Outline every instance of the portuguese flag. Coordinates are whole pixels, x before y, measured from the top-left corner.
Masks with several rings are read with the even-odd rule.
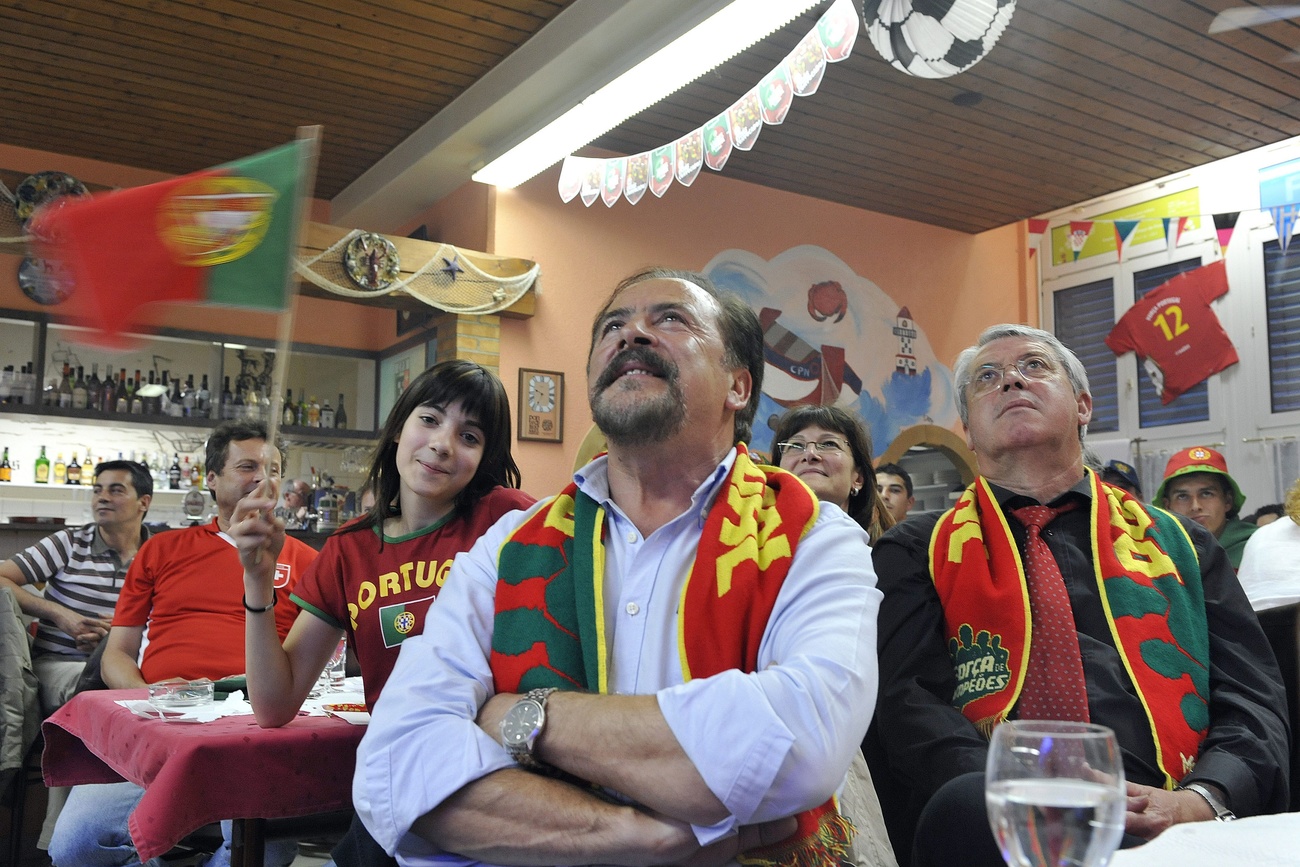
[[[124,332],[144,328],[145,307],[160,302],[204,303],[279,311],[289,305],[293,262],[305,202],[311,139],[306,139],[208,170],[154,184],[77,199],[63,198],[38,212],[30,225],[34,253],[49,261],[57,279],[67,281],[79,310],[98,328],[96,342],[121,346]]]

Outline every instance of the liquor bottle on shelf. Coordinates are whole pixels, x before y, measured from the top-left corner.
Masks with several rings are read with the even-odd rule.
[[[292,426],[297,424],[296,406],[292,397],[292,389],[287,390],[282,414],[281,423],[286,426]]]
[[[61,453],[57,453],[57,458],[53,466],[53,484],[66,484],[67,468]]]
[[[73,390],[70,365],[65,362],[63,366],[63,375],[59,382],[57,394],[57,405],[59,408],[68,409],[72,408],[73,394]]]
[[[78,461],[76,452],[74,450],[71,461],[66,467],[65,471],[66,475],[65,480],[65,484],[70,485],[80,485],[82,469],[81,465]]]
[[[101,412],[103,406],[102,383],[98,374],[99,363],[92,363],[92,376],[87,382],[87,397],[88,403],[87,408],[94,412]]]
[[[331,405],[327,398],[320,411],[319,425],[323,428],[335,428],[335,411]]]
[[[50,463],[46,455],[46,447],[42,445],[38,456],[34,464],[34,481],[38,484],[48,484],[50,473]]]
[[[315,395],[312,395],[308,404],[306,427],[321,427],[321,422],[320,417],[321,409],[320,405]]]
[[[91,451],[88,447],[86,453],[86,457],[82,464],[81,471],[81,485],[86,487],[93,486],[95,474],[95,467],[104,460],[101,456],[98,461],[93,460],[91,456]]]
[[[230,419],[242,419],[246,417],[245,412],[245,403],[242,390],[236,389],[234,393],[232,401],[230,403]]]
[[[88,385],[84,375],[84,367],[78,366],[76,370],[76,378],[73,384],[72,393],[72,408],[83,411],[87,409],[89,404],[88,393]]]
[[[171,381],[171,390],[169,399],[168,416],[175,418],[180,418],[184,416],[184,397],[179,378],[173,378]]]
[[[181,467],[181,472],[180,481],[182,489],[189,489],[192,485],[192,474],[193,468],[191,465],[189,456],[187,455]]]
[[[234,411],[235,395],[230,393],[230,377],[226,377],[225,381],[221,386],[221,421],[229,421],[234,418]]]
[[[144,398],[140,391],[143,384],[140,370],[136,369],[133,381],[128,381],[128,388],[130,395],[129,413],[135,415],[142,415],[144,411],[143,404]]]
[[[155,376],[155,371],[151,369],[147,375],[147,384],[149,387],[144,390],[144,395],[142,399],[143,410],[143,414],[152,416],[158,414],[160,407],[160,397],[155,393],[158,383]]]
[[[305,389],[300,389],[299,403],[297,409],[297,424],[304,427],[308,425],[308,404]]]
[[[348,420],[344,404],[344,394],[339,393],[338,408],[335,414],[335,429],[346,429],[348,425]]]
[[[196,396],[196,412],[198,417],[206,419],[211,417],[211,393],[207,374],[202,375],[201,383]]]
[[[128,382],[125,368],[120,368],[118,383],[115,393],[114,402],[114,412],[121,414],[125,414],[129,413],[131,396],[128,387]]]
[[[256,421],[262,417],[262,409],[260,395],[256,388],[249,388],[245,400],[244,412],[247,419]]]
[[[193,381],[193,374],[188,374],[185,385],[182,391],[182,397],[183,415],[186,417],[196,417],[197,393]]]
[[[12,482],[12,469],[9,457],[9,450],[7,446],[3,450],[3,456],[0,460],[0,482]]]
[[[182,472],[178,454],[174,452],[174,460],[172,465],[168,472],[168,487],[173,490],[179,490],[181,486],[181,474]]]
[[[204,490],[206,486],[205,472],[201,457],[196,456],[192,473],[192,479],[194,487],[200,490]]]
[[[105,376],[101,385],[102,392],[101,399],[101,411],[105,413],[111,413],[115,412],[116,406],[116,379],[112,373],[111,366],[107,366]]]
[[[34,370],[34,362],[28,362],[23,367],[23,397],[19,402],[33,407],[37,402],[37,382]]]

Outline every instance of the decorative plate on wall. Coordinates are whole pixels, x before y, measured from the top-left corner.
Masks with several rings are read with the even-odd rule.
[[[395,246],[385,236],[375,233],[364,233],[350,240],[344,251],[343,262],[346,273],[361,288],[372,291],[384,290],[395,281],[400,273],[400,258]]]
[[[38,258],[25,257],[19,265],[18,274],[18,284],[23,293],[32,300],[43,305],[56,305],[69,298],[73,291],[70,281],[61,279],[49,262]]]
[[[37,207],[61,196],[67,195],[80,196],[88,195],[88,191],[84,184],[75,178],[63,172],[53,171],[42,171],[27,177],[20,183],[15,191],[15,211],[20,221],[25,225]]]

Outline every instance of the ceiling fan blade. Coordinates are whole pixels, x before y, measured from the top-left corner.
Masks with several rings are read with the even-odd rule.
[[[1213,34],[1234,30],[1254,27],[1269,23],[1300,17],[1300,4],[1268,7],[1236,7],[1225,10],[1217,15],[1210,25],[1208,33]]]

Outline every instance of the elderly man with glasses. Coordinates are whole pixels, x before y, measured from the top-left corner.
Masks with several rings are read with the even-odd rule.
[[[957,405],[980,474],[950,511],[916,516],[885,534],[873,554],[884,597],[880,618],[881,695],[877,716],[886,767],[872,767],[874,777],[910,792],[910,805],[889,798],[895,847],[914,864],[1002,865],[984,810],[983,775],[990,731],[1004,719],[1065,719],[1102,724],[1115,730],[1129,786],[1125,845],[1136,845],[1176,823],[1282,811],[1287,805],[1287,730],[1283,688],[1268,645],[1221,547],[1203,526],[1139,502],[1085,468],[1081,448],[1093,405],[1083,364],[1052,335],[1023,325],[988,328],[956,361]]]

